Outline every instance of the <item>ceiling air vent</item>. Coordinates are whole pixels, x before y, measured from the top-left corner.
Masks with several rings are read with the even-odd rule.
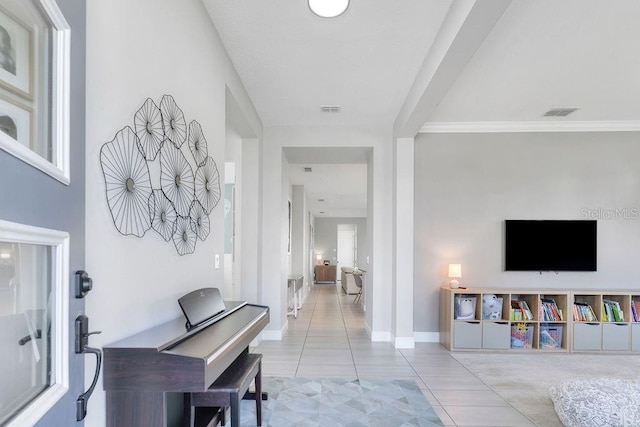
[[[324,199],[320,198],[322,199],[318,199],[318,202],[323,202],[326,200]]]
[[[304,167],[303,169],[305,173],[310,173],[312,172],[312,168],[310,167]]]
[[[324,105],[320,107],[322,112],[325,113],[337,113],[341,111],[341,107],[338,105]]]
[[[564,117],[578,110],[578,108],[553,108],[544,113],[545,118],[546,117]]]

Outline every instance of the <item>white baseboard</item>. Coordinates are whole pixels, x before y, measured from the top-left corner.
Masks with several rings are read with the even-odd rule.
[[[411,349],[415,348],[415,339],[412,337],[396,337],[395,340],[394,346],[398,349]]]
[[[369,324],[365,321],[364,324],[365,329],[369,337],[373,336],[372,335],[372,331]]]
[[[270,340],[281,341],[286,332],[288,328],[288,322],[285,322],[281,329],[282,330],[270,330],[266,329],[261,332],[262,340]]]
[[[439,336],[439,332],[414,332],[413,336],[416,343],[417,342],[433,342],[437,343],[440,341]]]
[[[371,331],[371,341],[374,342],[394,342],[392,334],[388,331]]]
[[[263,340],[267,340],[268,341],[273,340],[278,341],[282,340],[282,335],[281,331],[271,330],[266,330],[262,332],[263,338]]]

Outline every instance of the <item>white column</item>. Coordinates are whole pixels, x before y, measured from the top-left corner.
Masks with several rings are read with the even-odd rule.
[[[259,274],[261,285],[261,303],[270,307],[270,322],[262,333],[265,340],[280,340],[286,329],[286,321],[287,275],[285,263],[288,258],[287,251],[287,240],[283,228],[283,213],[286,208],[288,195],[283,193],[283,159],[282,148],[278,142],[264,131],[261,152],[261,204],[262,208],[261,217]]]
[[[394,165],[394,248],[393,278],[394,282],[394,332],[396,348],[414,348],[415,342],[413,335],[413,319],[414,303],[413,298],[414,240],[414,138],[399,138],[395,140]]]
[[[390,133],[387,142],[376,146],[372,157],[369,162],[368,186],[370,186],[368,194],[368,233],[371,250],[370,264],[366,266],[365,291],[366,316],[367,327],[371,327],[371,341],[392,341],[393,336],[394,296],[392,285],[394,280],[392,270],[394,249],[392,242],[394,233],[392,200],[394,193],[393,185],[394,165],[394,149]]]

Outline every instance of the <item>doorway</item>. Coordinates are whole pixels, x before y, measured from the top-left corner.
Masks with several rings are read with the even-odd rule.
[[[340,274],[342,267],[354,268],[356,266],[357,252],[357,224],[338,224],[337,231],[337,280],[340,280],[341,275]]]

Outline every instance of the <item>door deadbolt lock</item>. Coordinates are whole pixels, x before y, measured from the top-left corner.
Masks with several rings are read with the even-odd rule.
[[[89,276],[87,272],[83,270],[78,270],[75,274],[75,298],[84,298],[88,292],[92,290],[92,280]]]

